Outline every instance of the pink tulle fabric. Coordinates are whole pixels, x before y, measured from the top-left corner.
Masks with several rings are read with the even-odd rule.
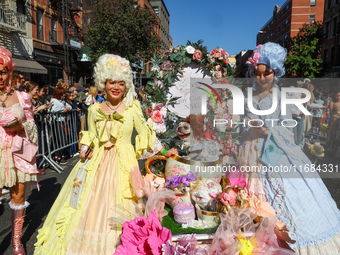
[[[145,215],[148,216],[153,211],[155,211],[160,222],[161,222],[163,217],[167,215],[168,213],[164,208],[166,199],[174,198],[176,197],[174,191],[167,189],[160,189],[150,194],[147,201],[145,208]]]
[[[255,209],[257,211],[257,215],[266,218],[271,222],[276,222],[274,231],[277,236],[277,238],[290,243],[296,243],[289,237],[288,233],[288,230],[284,224],[280,221],[277,220],[277,217],[274,208],[267,202],[262,201],[257,197],[252,194],[252,195],[248,197],[249,202],[251,207]]]
[[[158,219],[155,210],[150,213],[149,219],[143,216],[124,223],[121,238],[121,245],[119,246],[114,254],[117,255],[132,255],[130,254],[139,255],[162,255],[162,245],[166,243],[167,241],[172,239],[172,235],[170,230],[162,227]]]
[[[286,249],[280,247],[276,236],[274,232],[276,220],[267,218],[263,218],[260,223],[254,223],[254,219],[257,217],[256,212],[253,208],[248,208],[244,210],[236,208],[231,208],[226,215],[220,213],[221,223],[215,234],[215,235],[209,250],[209,255],[235,255],[240,254],[241,248],[241,244],[238,240],[239,234],[242,233],[249,241],[252,237],[256,239],[254,246],[258,246],[251,252],[254,254],[277,255],[294,255],[293,251]]]

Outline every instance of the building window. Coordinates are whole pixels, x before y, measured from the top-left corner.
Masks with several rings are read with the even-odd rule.
[[[159,8],[157,7],[153,7],[154,11],[155,12],[158,17],[159,15]]]
[[[326,22],[325,31],[325,35],[326,39],[329,38],[330,34],[330,22],[328,22],[330,21]]]
[[[53,15],[51,18],[51,38],[50,42],[57,42],[57,20]]]
[[[287,28],[288,24],[288,20],[285,21],[285,25]]]
[[[17,0],[16,2],[17,6],[17,12],[22,14],[25,15],[26,15],[25,1],[21,0]]]
[[[331,1],[333,0],[328,0],[327,7],[329,10],[331,7]]]
[[[37,9],[36,13],[37,25],[37,39],[42,40],[44,40],[44,36],[43,31],[44,33],[43,24],[43,11],[41,9]]]
[[[335,49],[334,45],[331,49],[331,64],[334,65],[335,63]]]
[[[324,61],[327,62],[328,58],[328,49],[325,49],[324,52]]]
[[[309,18],[309,23],[314,23],[315,21],[315,14],[311,14]]]
[[[333,21],[333,36],[336,36],[336,31],[337,33],[336,29],[337,31],[337,18],[334,18]]]
[[[286,11],[287,13],[289,9],[289,5],[287,5],[286,7]]]
[[[310,6],[313,7],[316,5],[316,0],[310,0]]]

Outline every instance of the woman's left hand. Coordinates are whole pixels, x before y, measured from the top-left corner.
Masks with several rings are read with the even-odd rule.
[[[173,148],[170,149],[165,152],[165,156],[169,158],[170,157],[173,155],[178,155],[178,153],[177,149]]]

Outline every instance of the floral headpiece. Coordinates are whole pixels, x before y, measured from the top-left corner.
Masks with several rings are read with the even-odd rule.
[[[247,64],[251,64],[254,65],[255,70],[257,67],[257,63],[259,62],[259,58],[260,56],[258,50],[261,48],[262,44],[261,44],[257,46],[256,45],[255,51],[252,57],[247,59],[249,60],[245,63]]]

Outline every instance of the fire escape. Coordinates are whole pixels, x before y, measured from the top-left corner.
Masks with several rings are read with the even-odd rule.
[[[50,0],[51,7],[56,14],[57,12],[57,20],[61,25],[63,29],[63,43],[59,43],[51,31],[50,34],[50,40],[51,46],[57,49],[63,50],[64,58],[64,71],[69,78],[75,65],[75,58],[74,53],[81,50],[81,42],[83,39],[81,23],[82,0]]]
[[[5,0],[7,1],[0,1],[0,29],[9,33],[17,33],[26,34],[26,22],[27,18],[24,14],[18,13],[13,10],[9,0]]]

